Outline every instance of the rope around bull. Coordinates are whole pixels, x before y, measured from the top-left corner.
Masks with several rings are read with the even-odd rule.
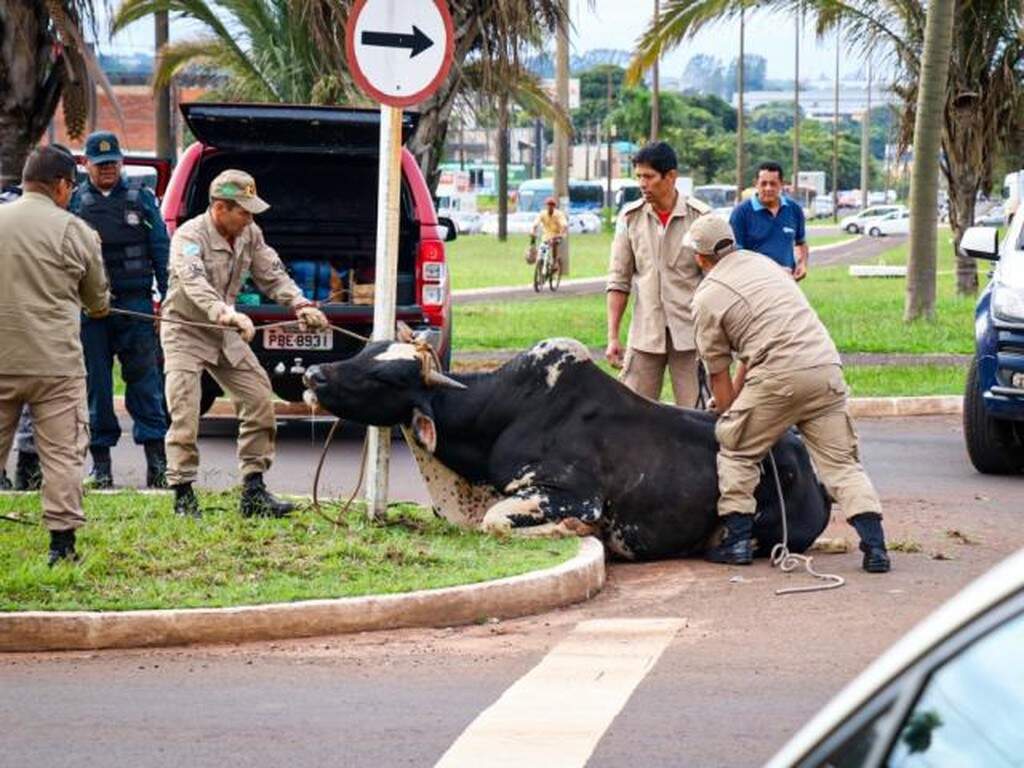
[[[837,574],[825,574],[815,571],[812,565],[812,557],[790,552],[788,548],[788,528],[786,507],[778,471],[773,452],[770,448],[768,455],[781,508],[783,535],[782,542],[775,544],[770,552],[770,562],[773,567],[778,566],[781,572],[787,573],[792,571],[802,564],[809,575],[828,583],[781,589],[776,590],[775,595],[803,593],[828,590],[842,587],[845,583],[845,579]]]
[[[325,440],[314,477],[312,492],[312,509],[321,518],[337,527],[344,525],[343,517],[347,514],[363,485],[367,452],[368,438],[364,438],[359,476],[355,488],[350,496],[342,505],[337,517],[333,518],[322,510],[318,498],[318,486],[321,473],[328,451],[338,427],[342,421],[340,417],[336,417]],[[110,313],[143,320],[153,323],[167,323],[223,331],[238,330],[229,326],[190,320],[170,319],[147,313],[110,307]],[[366,343],[370,342],[369,338],[342,327],[330,324],[328,328]],[[290,319],[254,326],[254,331],[296,324],[297,320]]]

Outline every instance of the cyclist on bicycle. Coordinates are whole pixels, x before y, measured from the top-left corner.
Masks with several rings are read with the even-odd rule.
[[[538,214],[531,229],[531,238],[530,243],[532,248],[536,243],[536,233],[540,227],[543,242],[549,245],[552,260],[561,268],[558,246],[561,240],[568,232],[568,221],[564,213],[557,208],[557,201],[555,197],[551,196],[545,200],[545,209]]]

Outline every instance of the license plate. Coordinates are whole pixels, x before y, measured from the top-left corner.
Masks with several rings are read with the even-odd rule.
[[[263,345],[265,349],[298,350],[327,351],[333,349],[333,332],[329,330],[320,332],[303,332],[286,328],[272,328],[263,330]]]

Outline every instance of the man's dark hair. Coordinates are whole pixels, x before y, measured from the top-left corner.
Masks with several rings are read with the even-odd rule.
[[[65,147],[59,144],[53,144],[39,147],[30,153],[24,165],[22,177],[24,183],[33,183],[52,184],[59,179],[66,179],[74,183],[76,176],[76,161],[71,152]]]
[[[777,173],[781,183],[783,180],[783,170],[780,164],[774,161],[765,161],[758,166],[756,176],[755,174],[755,179],[757,179],[762,171],[773,172]]]
[[[651,142],[640,149],[632,159],[633,166],[646,165],[662,175],[671,170],[676,170],[678,166],[677,156],[673,148],[666,142]]]

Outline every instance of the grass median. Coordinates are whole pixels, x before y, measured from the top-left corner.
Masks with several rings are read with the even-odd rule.
[[[529,241],[528,235],[511,235],[504,244],[491,235],[463,235],[447,246],[447,258],[454,290],[501,286],[528,285],[532,282],[533,267],[525,263],[524,255]],[[607,274],[612,236],[609,232],[571,236],[571,278],[601,277]],[[854,240],[847,233],[811,234],[808,239],[811,247],[827,245]]]
[[[384,524],[370,523],[360,509],[352,510],[338,528],[305,509],[284,520],[246,520],[237,514],[237,493],[201,494],[201,503],[210,511],[199,521],[173,515],[170,495],[127,492],[87,495],[84,502],[88,523],[79,532],[79,548],[84,560],[75,566],[45,567],[46,533],[41,524],[38,494],[0,494],[0,513],[33,522],[31,527],[0,519],[0,611],[43,610],[116,610],[226,606],[393,593],[479,582],[553,566],[578,553],[577,539],[552,540],[502,539],[457,528],[412,503],[393,505]]]

